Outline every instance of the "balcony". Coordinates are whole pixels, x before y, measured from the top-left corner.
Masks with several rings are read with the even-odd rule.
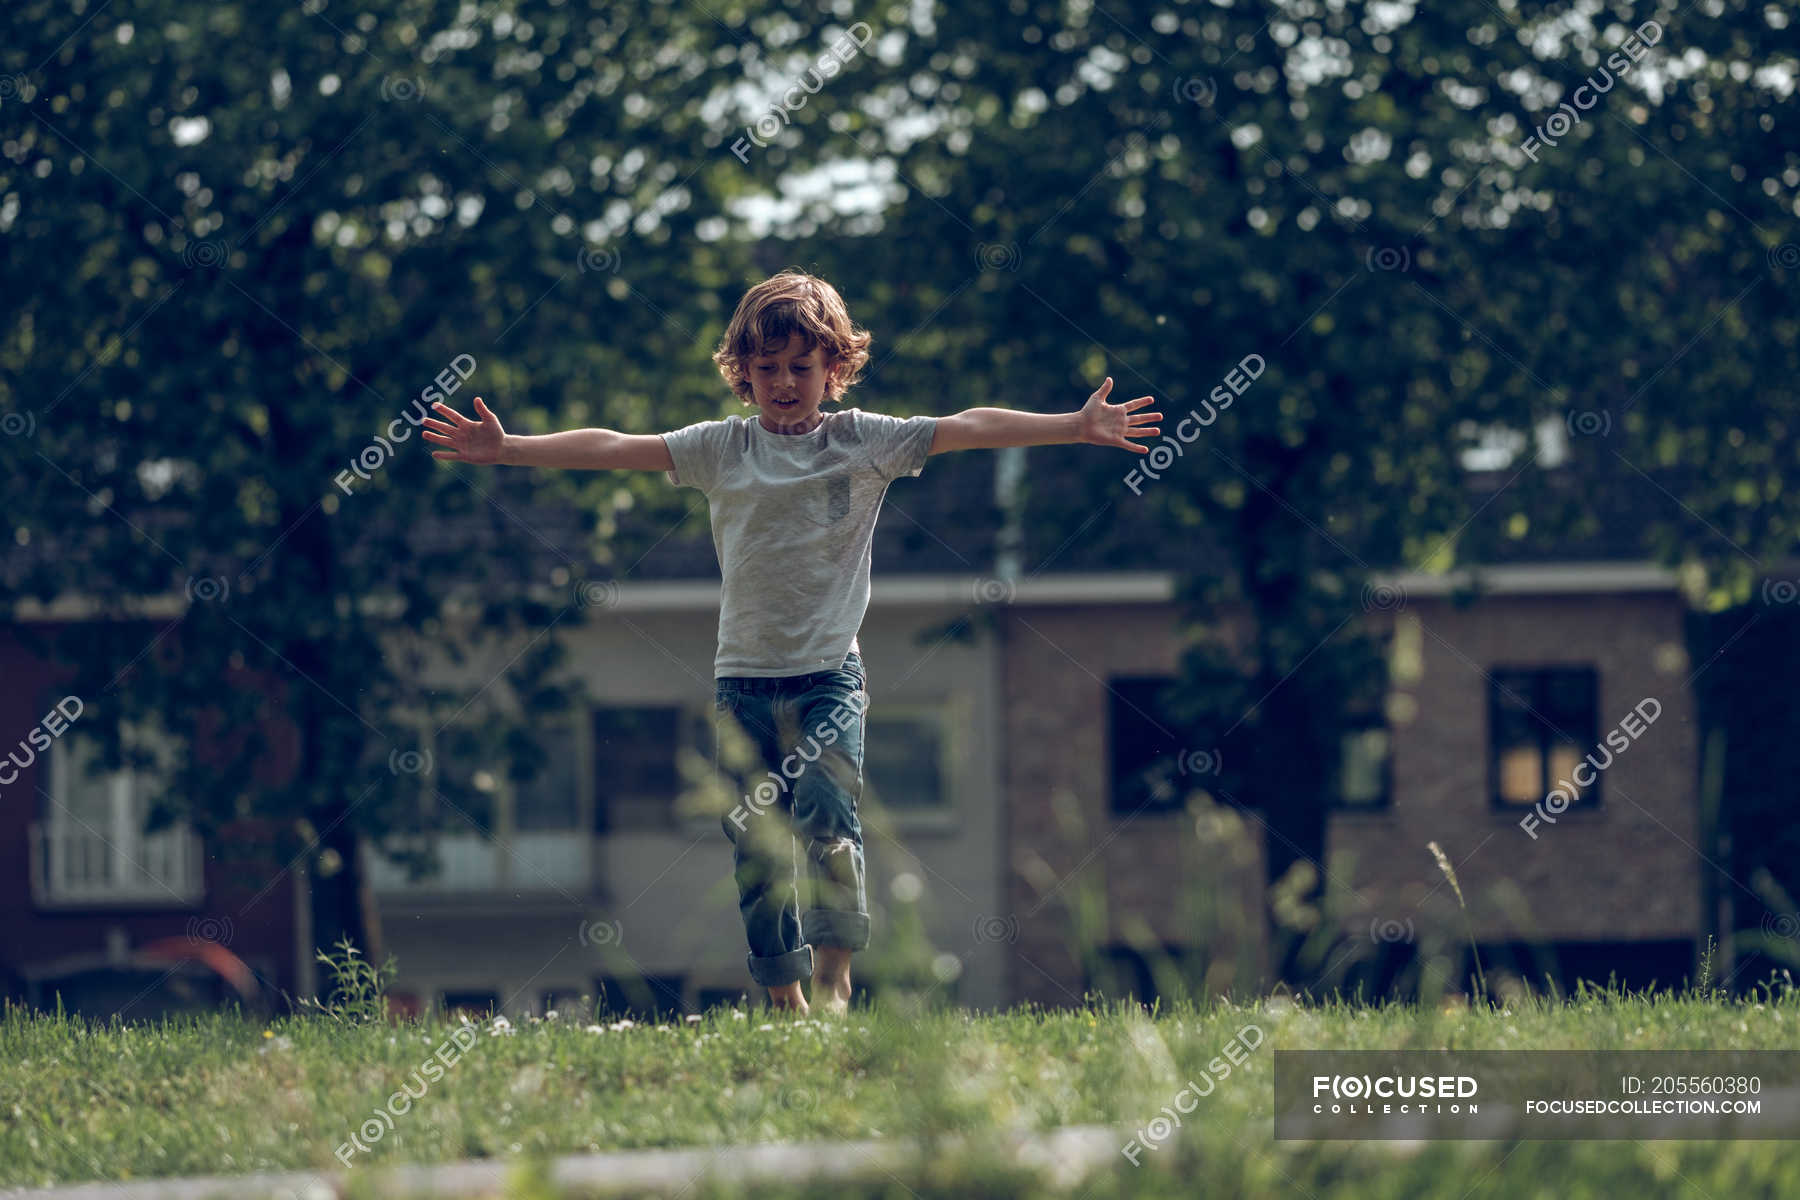
[[[580,897],[589,890],[591,839],[576,831],[516,833],[509,838],[492,840],[475,834],[439,835],[435,844],[440,869],[436,874],[412,883],[404,868],[377,852],[367,858],[370,881],[376,892],[415,898],[482,895],[499,892],[560,893]]]
[[[30,828],[30,869],[33,900],[39,907],[185,907],[197,904],[204,895],[202,846],[199,837],[186,826],[174,826],[154,833],[112,838],[82,824],[34,823]]]

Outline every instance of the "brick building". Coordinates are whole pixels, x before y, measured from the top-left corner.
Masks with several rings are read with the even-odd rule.
[[[68,697],[58,665],[44,660],[38,638],[77,616],[21,601],[13,606],[14,627],[0,627],[0,759],[0,993],[17,1002],[93,1015],[142,1019],[234,1001],[254,1011],[279,1007],[311,979],[305,876],[270,860],[256,826],[243,822],[206,843],[184,822],[146,833],[146,819],[157,792],[166,787],[166,756],[154,730],[135,730],[134,743],[163,759],[156,767],[91,775],[86,768],[98,749],[81,718],[91,718],[106,696]],[[138,623],[146,646],[156,638],[159,622]]]
[[[1490,968],[1496,960],[1534,982],[1547,970],[1564,986],[1573,975],[1671,984],[1690,972],[1711,923],[1697,792],[1697,739],[1680,600],[1672,574],[1635,563],[1565,563],[1493,568],[1483,573],[1489,594],[1473,604],[1453,600],[1450,580],[1416,575],[1391,577],[1407,596],[1403,609],[1369,615],[1392,630],[1392,685],[1384,725],[1346,738],[1343,776],[1328,815],[1325,877],[1340,893],[1338,966],[1384,961],[1389,973],[1426,946],[1445,950],[1461,970],[1463,939],[1472,931]],[[1135,723],[1159,725],[1142,685],[1173,676],[1179,654],[1167,579],[1143,578],[1094,609],[1039,609],[1023,601],[1006,612],[1008,889],[1004,928],[1017,942],[1009,977],[1013,998],[1066,1004],[1095,980],[1072,947],[1090,943],[1126,962],[1125,981],[1151,987],[1150,959],[1204,959],[1190,977],[1240,991],[1268,971],[1268,930],[1263,927],[1264,827],[1257,813],[1226,808],[1200,820],[1183,808],[1142,807],[1125,784],[1145,763],[1120,757],[1121,730]],[[1520,822],[1587,754],[1606,767],[1567,809],[1527,831]],[[1646,696],[1661,707],[1624,752],[1593,752]],[[1071,894],[1085,884],[1103,901],[1104,925],[1077,939]],[[1204,791],[1211,748],[1164,741],[1159,754],[1200,758],[1187,791]],[[1469,908],[1468,926],[1428,849],[1435,840],[1450,858]],[[1133,705],[1120,698],[1125,685],[1140,689]]]

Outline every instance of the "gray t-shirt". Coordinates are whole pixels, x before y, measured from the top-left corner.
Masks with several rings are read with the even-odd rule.
[[[754,415],[699,422],[662,435],[675,465],[670,483],[699,488],[709,499],[712,531],[723,580],[715,676],[775,677],[839,668],[852,649],[869,601],[872,533],[887,485],[900,475],[919,476],[933,439],[937,417],[898,418],[853,408],[824,414],[819,426],[804,435],[771,433]]]

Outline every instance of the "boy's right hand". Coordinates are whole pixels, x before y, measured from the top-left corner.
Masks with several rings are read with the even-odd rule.
[[[506,435],[500,421],[485,405],[477,395],[472,402],[479,419],[470,420],[440,400],[432,406],[447,416],[449,422],[424,418],[422,439],[450,447],[448,451],[433,451],[433,458],[481,464],[498,464]]]

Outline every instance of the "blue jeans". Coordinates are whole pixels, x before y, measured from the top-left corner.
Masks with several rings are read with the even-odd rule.
[[[742,782],[739,801],[721,820],[734,849],[734,871],[749,948],[748,965],[752,979],[763,986],[781,986],[812,977],[812,945],[865,949],[870,939],[861,829],[856,810],[862,787],[864,711],[867,705],[866,677],[860,655],[852,650],[842,668],[784,677],[721,677],[716,680],[715,731],[729,717],[756,748],[765,773]],[[806,892],[802,897],[796,861],[804,848]]]

